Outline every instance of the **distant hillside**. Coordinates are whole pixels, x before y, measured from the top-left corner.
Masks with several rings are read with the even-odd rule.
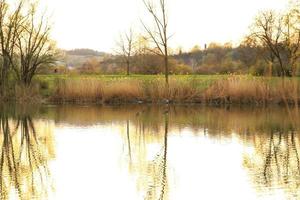
[[[64,57],[60,62],[61,64],[66,66],[69,67],[80,67],[85,63],[90,60],[96,60],[97,62],[101,62],[105,57],[109,57],[111,55],[109,54],[104,52],[100,52],[92,49],[81,48],[83,49],[64,50],[63,51],[65,56]]]
[[[68,55],[83,56],[103,56],[107,53],[96,51],[97,50],[87,49],[75,49],[71,50],[67,50],[66,53]]]

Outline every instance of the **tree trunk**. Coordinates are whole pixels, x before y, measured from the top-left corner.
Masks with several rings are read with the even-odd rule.
[[[279,64],[281,71],[281,76],[286,76],[287,74],[286,70],[285,70],[281,59],[278,55],[277,57],[278,57]]]
[[[4,56],[3,63],[3,64],[1,72],[0,88],[0,95],[5,96],[6,92],[8,88],[7,89],[8,77],[9,62],[8,59],[5,57]]]
[[[130,62],[129,61],[125,62],[127,63],[127,76],[131,75],[130,74]]]
[[[167,53],[164,57],[165,72],[165,79],[167,87],[169,86],[169,69],[168,60],[168,56]]]
[[[291,61],[291,76],[295,77],[297,74],[297,64],[296,66],[295,62]]]

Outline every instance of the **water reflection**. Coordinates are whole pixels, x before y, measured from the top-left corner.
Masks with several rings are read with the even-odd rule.
[[[169,116],[167,110],[163,115],[164,117],[162,122],[164,131],[162,137],[160,130],[160,125],[153,125],[152,123],[153,128],[147,128],[147,125],[152,124],[146,122],[140,112],[136,112],[136,117],[131,122],[128,118],[126,121],[126,140],[127,152],[129,171],[137,176],[137,188],[143,192],[143,199],[151,200],[152,199],[168,199],[166,190],[168,186],[167,175],[167,160],[168,142],[169,120]],[[131,132],[130,124],[135,128]],[[129,123],[132,122],[133,124]]]
[[[282,190],[286,199],[300,198],[300,173],[299,150],[300,149],[299,142],[299,133],[293,129],[288,130],[273,128],[267,134],[260,133],[259,137],[254,135],[253,138],[254,152],[251,154],[245,154],[245,167],[249,170],[255,186],[260,192],[266,193],[278,189]]]
[[[150,176],[152,180],[148,181],[148,184],[145,199],[149,200],[154,199],[161,199],[159,200],[167,199],[166,195],[167,183],[167,162],[168,140],[168,123],[169,119],[168,118],[168,113],[164,114],[164,132],[162,148],[152,161],[149,164],[148,168],[152,169],[151,172],[148,171],[149,174],[148,179]]]
[[[300,154],[299,111],[295,108],[288,109],[276,107],[268,108],[222,108],[175,106],[116,106],[112,107],[74,106],[47,106],[39,108],[33,113],[19,111],[1,112],[1,161],[1,199],[21,199],[144,199],[151,200],[208,199],[300,199]]]
[[[1,147],[0,154],[0,189],[1,199],[32,199],[37,198],[46,200],[49,190],[52,190],[51,175],[48,166],[48,161],[55,157],[52,134],[51,128],[51,124],[44,121],[40,122],[32,120],[31,116],[25,113],[19,114],[15,117],[9,116],[6,112],[2,111],[0,115],[0,143]]]
[[[182,116],[182,112],[178,112],[178,108],[171,109],[173,135],[177,134],[181,135],[186,126],[189,128],[189,132],[196,137],[200,137],[222,143],[224,141],[236,139],[243,145],[244,152],[237,152],[242,154],[243,158],[243,166],[247,170],[253,186],[257,191],[257,198],[275,197],[289,199],[300,198],[299,188],[300,182],[299,141],[299,125],[295,119],[282,117],[285,112],[285,109],[271,110],[246,110],[246,112],[240,110],[212,109],[214,111],[197,109],[205,112],[190,111],[189,115]],[[139,178],[138,183],[138,188],[145,191],[145,199],[167,199],[167,168],[168,137],[169,119],[168,114],[163,115],[164,111],[156,115],[154,121],[149,120],[149,112],[141,115],[138,111],[138,116],[132,119],[132,124],[137,127],[135,133],[129,132],[129,120],[127,120],[126,127],[127,142],[130,167],[132,164],[132,142],[129,135],[134,135],[138,138],[145,135],[153,137],[146,141],[138,139],[139,142],[133,145],[140,148],[144,145],[144,157],[133,165],[146,168],[132,172],[138,174]],[[147,150],[151,150],[151,145],[155,144],[154,138],[160,138],[163,142],[158,142],[161,146],[161,148],[152,159],[148,160]],[[163,132],[161,125],[164,125],[164,135],[159,134]],[[156,120],[164,115],[164,120]],[[141,150],[135,150],[140,154]],[[145,177],[144,170],[147,170]],[[246,115],[250,113],[255,115]],[[149,131],[145,132],[148,127]]]

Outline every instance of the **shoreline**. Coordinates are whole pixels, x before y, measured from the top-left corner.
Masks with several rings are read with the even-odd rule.
[[[89,104],[94,105],[135,105],[142,104],[165,105],[211,105],[215,106],[228,105],[244,105],[257,106],[278,105],[282,106],[287,105],[300,105],[300,78],[295,78],[259,77],[240,75],[216,76],[171,76],[168,87],[165,83],[164,79],[159,76],[132,76],[134,77],[120,76],[118,79],[107,76],[93,76],[71,77],[62,77],[60,76],[48,78],[44,76],[38,77],[33,85],[29,87],[15,86],[15,90],[10,92],[10,97],[0,100],[10,102],[25,103],[29,102],[45,104],[72,104],[85,105]]]
[[[300,101],[296,104],[292,102],[287,103],[283,102],[279,102],[257,103],[244,103],[242,102],[238,103],[236,102],[232,103],[224,102],[220,102],[224,99],[218,101],[217,99],[215,103],[209,102],[211,103],[201,102],[171,102],[167,103],[163,102],[121,102],[123,101],[115,102],[106,102],[104,103],[100,101],[99,102],[91,101],[52,101],[44,100],[37,102],[30,102],[28,101],[22,102],[15,100],[9,100],[1,101],[0,99],[0,104],[4,105],[8,104],[9,105],[35,105],[58,106],[112,106],[189,106],[212,107],[232,107],[230,106],[237,107],[282,107],[289,106],[293,107],[298,106],[300,105]]]

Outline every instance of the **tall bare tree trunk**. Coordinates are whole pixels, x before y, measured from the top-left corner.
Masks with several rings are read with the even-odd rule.
[[[3,61],[1,73],[0,82],[0,94],[1,96],[5,96],[7,91],[8,79],[8,73],[10,65],[10,62],[6,56],[3,56]]]
[[[167,33],[168,31],[168,20],[166,4],[165,0],[159,0],[159,9],[157,10],[152,0],[143,0],[145,6],[152,17],[155,27],[156,30],[152,30],[148,27],[142,22],[143,25],[148,34],[154,43],[157,49],[157,54],[163,57],[164,59],[165,75],[165,79],[167,88],[169,88],[169,70],[168,55],[169,57],[168,50],[168,41],[170,37],[169,37]]]
[[[127,76],[131,75],[130,74],[130,63],[131,62],[127,61]]]
[[[164,57],[165,72],[165,80],[168,88],[169,84],[169,68],[168,59],[168,55]]]

